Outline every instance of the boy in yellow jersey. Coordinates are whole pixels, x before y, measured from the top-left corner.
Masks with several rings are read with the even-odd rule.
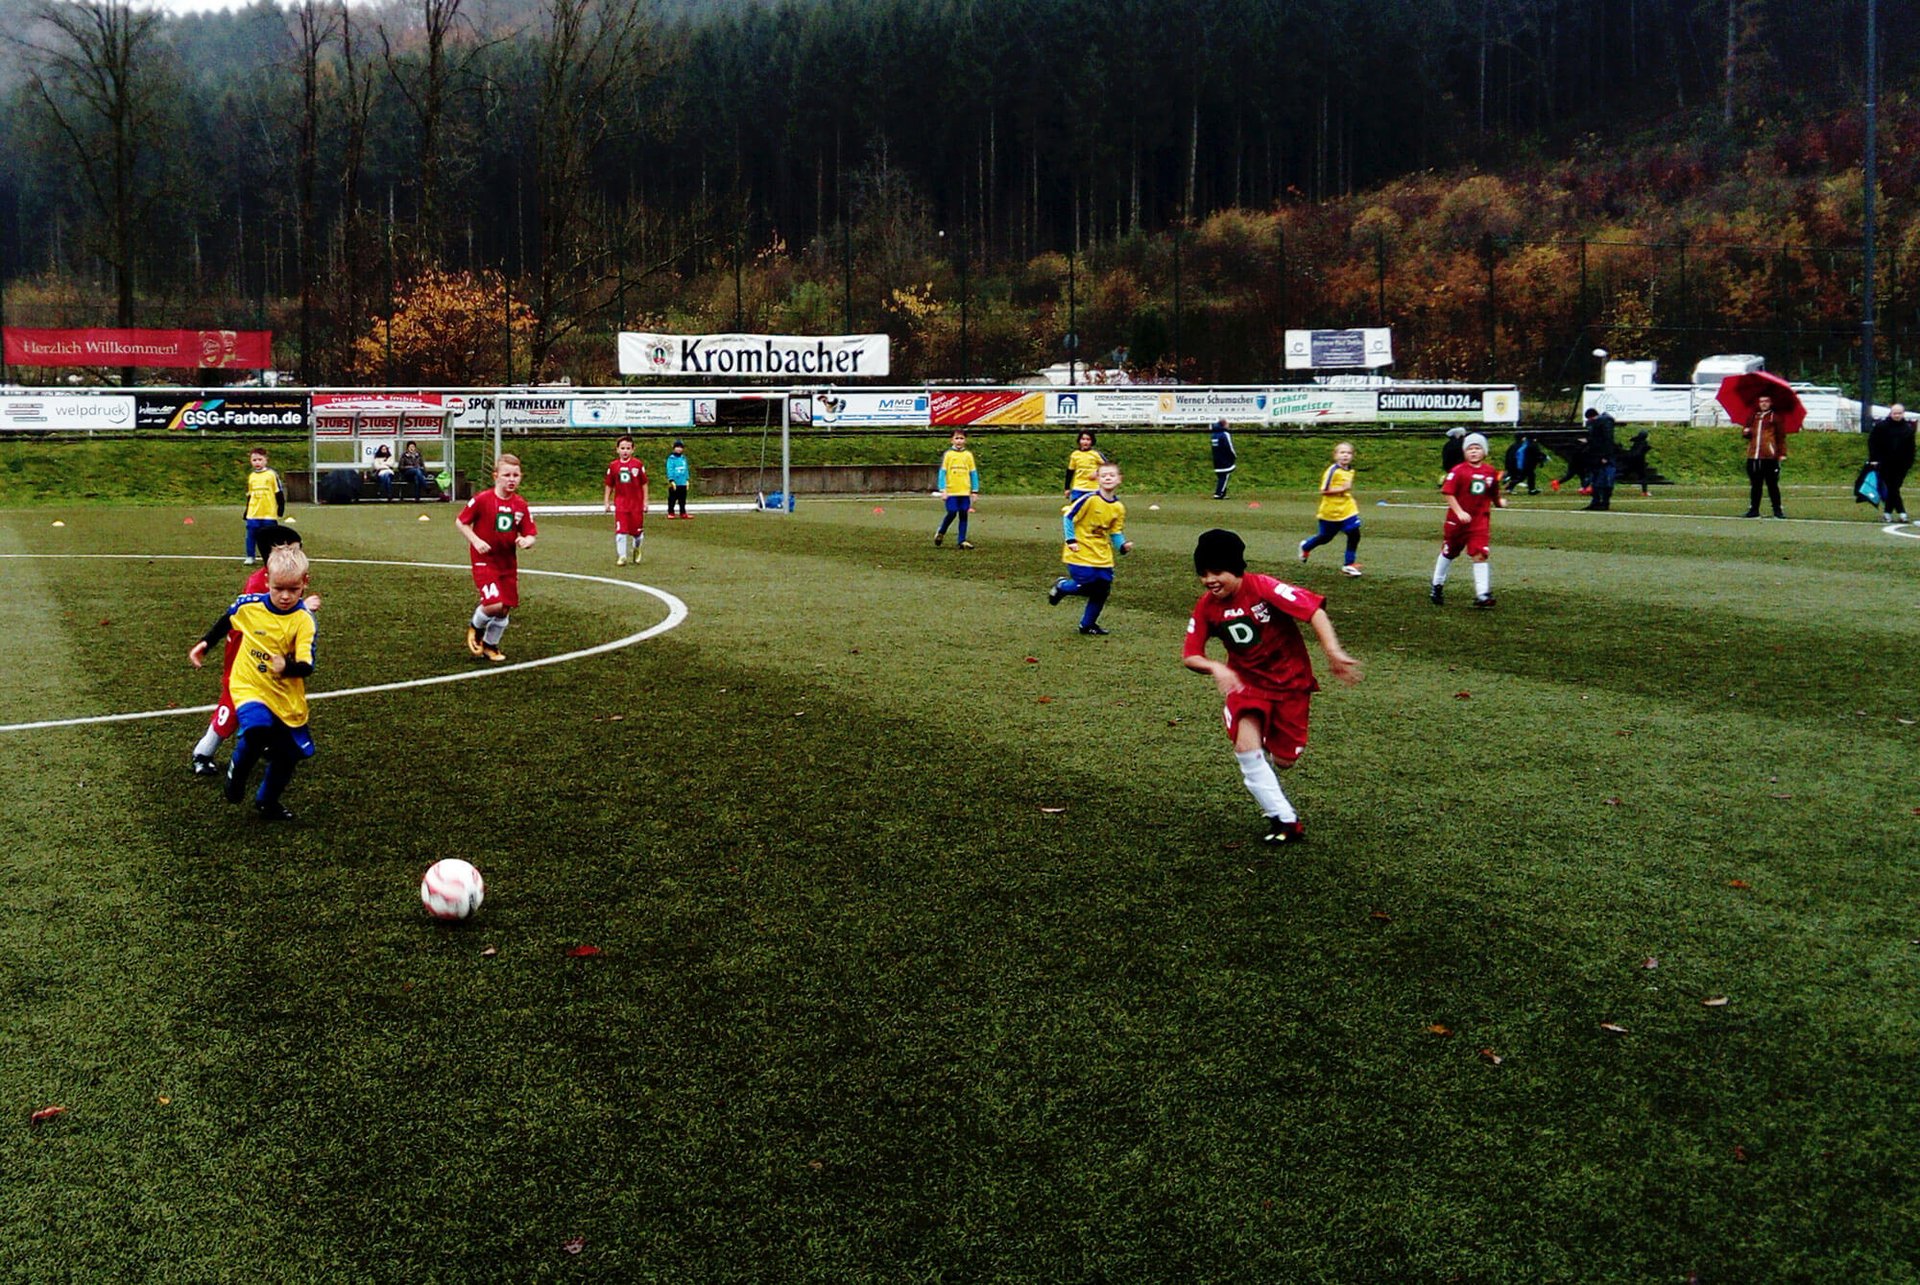
[[[208,648],[222,641],[230,629],[241,636],[240,650],[227,681],[239,731],[225,783],[225,798],[237,804],[243,797],[252,768],[264,758],[267,764],[255,801],[255,809],[268,821],[289,821],[294,815],[279,802],[300,759],[313,756],[315,748],[309,729],[305,680],[314,670],[315,617],[303,600],[307,594],[309,562],[298,545],[283,545],[268,554],[266,593],[242,593],[202,639]]]
[[[255,447],[249,454],[251,470],[247,480],[247,494],[245,510],[246,537],[244,562],[251,564],[256,561],[256,532],[275,525],[285,512],[285,491],[281,480],[276,471],[269,467],[267,450]],[[267,555],[263,547],[259,552],[261,559]]]
[[[1095,448],[1096,436],[1092,430],[1082,430],[1077,437],[1077,448],[1069,454],[1066,472],[1065,498],[1070,502],[1097,489],[1097,469],[1108,461],[1104,454]]]
[[[1353,492],[1354,446],[1343,441],[1334,447],[1332,462],[1323,474],[1317,513],[1318,533],[1299,544],[1300,561],[1307,562],[1312,549],[1332,542],[1336,534],[1345,533],[1346,541],[1342,570],[1345,575],[1356,577],[1363,573],[1356,559],[1361,533],[1361,522]]]
[[[968,522],[972,501],[979,493],[978,471],[975,458],[967,446],[967,434],[962,430],[954,430],[950,440],[950,447],[942,456],[934,496],[944,499],[946,511],[933,542],[940,547],[950,525],[958,520],[957,540],[959,549],[970,550],[975,547],[968,539]]]
[[[1063,508],[1063,534],[1066,541],[1062,559],[1069,574],[1056,582],[1049,594],[1049,605],[1056,605],[1064,596],[1079,595],[1087,599],[1079,629],[1083,635],[1105,636],[1109,632],[1096,622],[1110,594],[1113,581],[1116,551],[1124,555],[1134,546],[1124,537],[1125,507],[1116,497],[1122,473],[1116,464],[1104,463],[1096,469],[1096,490],[1069,501]]]

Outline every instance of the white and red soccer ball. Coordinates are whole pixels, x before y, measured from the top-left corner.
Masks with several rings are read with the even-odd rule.
[[[423,905],[430,915],[439,920],[459,920],[468,918],[483,902],[485,889],[484,880],[476,867],[463,859],[449,858],[437,862],[426,871],[421,883],[420,894]]]

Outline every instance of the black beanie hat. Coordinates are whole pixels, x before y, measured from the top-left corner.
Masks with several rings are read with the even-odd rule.
[[[276,523],[254,532],[255,545],[262,550],[263,559],[265,553],[277,547],[302,543],[301,535],[296,529]]]
[[[1245,545],[1241,537],[1230,531],[1216,528],[1202,532],[1197,540],[1194,553],[1195,574],[1203,574],[1208,571],[1225,571],[1235,575],[1244,574],[1246,568]]]

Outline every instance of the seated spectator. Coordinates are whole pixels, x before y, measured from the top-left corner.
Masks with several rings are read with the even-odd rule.
[[[393,454],[390,446],[383,442],[376,449],[372,462],[378,487],[382,500],[391,501],[395,498],[394,487],[394,476],[395,468]]]
[[[409,499],[420,500],[426,487],[431,483],[424,469],[424,460],[417,445],[409,441],[404,446],[399,462],[400,478],[409,486]]]

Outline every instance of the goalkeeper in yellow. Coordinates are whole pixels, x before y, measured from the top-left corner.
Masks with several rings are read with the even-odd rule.
[[[1124,536],[1125,508],[1117,496],[1122,471],[1111,462],[1099,465],[1095,478],[1098,489],[1070,499],[1061,512],[1065,546],[1062,559],[1068,575],[1056,581],[1048,596],[1049,603],[1056,606],[1064,596],[1079,595],[1087,599],[1078,630],[1084,635],[1104,636],[1109,632],[1097,623],[1112,588],[1116,553],[1125,554],[1134,546]]]
[[[231,630],[241,636],[241,645],[228,680],[238,732],[225,783],[225,797],[234,804],[241,801],[254,766],[264,758],[267,764],[255,799],[255,808],[266,821],[290,821],[294,815],[279,802],[300,759],[313,756],[316,748],[309,730],[305,679],[314,671],[315,618],[304,602],[308,586],[309,559],[297,544],[273,548],[266,559],[267,592],[240,595],[202,639],[205,649],[220,644]]]

